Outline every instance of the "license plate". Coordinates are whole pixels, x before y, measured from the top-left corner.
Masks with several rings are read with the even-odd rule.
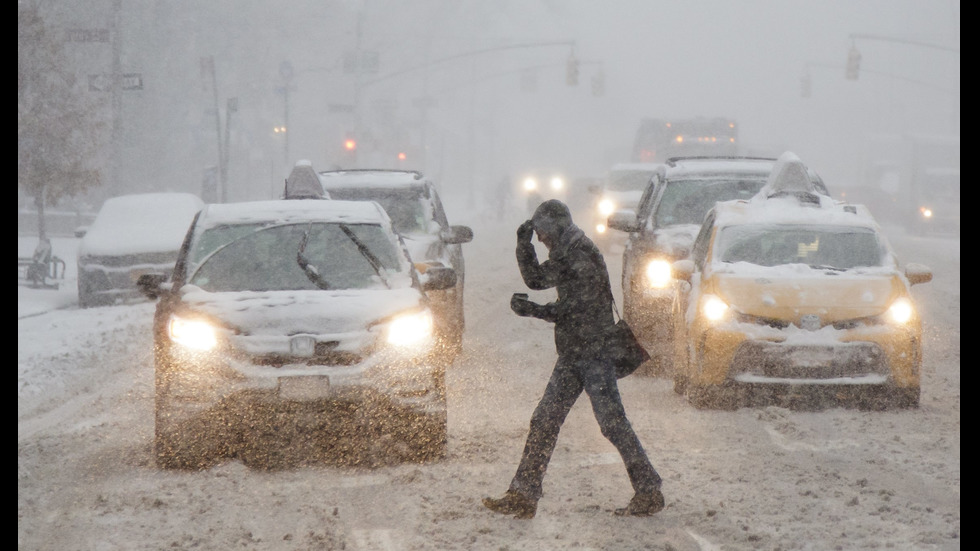
[[[314,338],[309,336],[297,336],[290,339],[290,353],[295,356],[302,356],[306,357],[314,355],[315,346],[316,342]]]
[[[328,376],[293,376],[289,377],[281,377],[279,383],[279,398],[286,400],[291,400],[306,401],[319,399],[329,397],[331,393],[330,382]]]

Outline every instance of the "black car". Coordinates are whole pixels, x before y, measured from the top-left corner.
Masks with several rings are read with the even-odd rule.
[[[464,309],[465,265],[462,245],[473,240],[473,231],[468,225],[451,225],[439,194],[433,182],[417,171],[378,169],[349,169],[317,172],[327,197],[339,200],[368,200],[378,202],[392,219],[395,232],[401,235],[413,261],[424,271],[431,266],[451,267],[457,275],[456,285],[448,289],[431,293],[437,328],[443,351],[451,361],[461,352],[465,323]]]

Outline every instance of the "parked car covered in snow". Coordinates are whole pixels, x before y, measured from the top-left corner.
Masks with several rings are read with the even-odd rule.
[[[118,300],[142,298],[136,284],[137,279],[143,274],[155,274],[169,276],[173,269],[181,243],[193,218],[205,205],[195,194],[163,192],[125,195],[110,198],[105,201],[91,225],[76,232],[81,238],[77,255],[77,278],[79,306],[83,308],[112,304]]]

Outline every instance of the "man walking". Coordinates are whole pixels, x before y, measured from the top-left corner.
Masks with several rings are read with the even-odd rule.
[[[568,207],[559,200],[547,200],[538,207],[531,218],[518,228],[517,259],[523,280],[530,289],[539,290],[556,287],[558,298],[554,303],[540,304],[527,300],[526,296],[515,295],[511,301],[511,309],[520,316],[529,316],[553,322],[558,359],[546,388],[531,418],[530,427],[521,461],[507,491],[502,498],[484,498],[483,503],[490,510],[524,519],[533,518],[542,492],[542,481],[556,443],[561,426],[574,403],[584,390],[588,396],[602,433],[619,451],[635,493],[627,507],[614,511],[618,515],[649,516],[662,510],[665,502],[660,490],[661,478],[651,464],[625,413],[618,389],[614,366],[603,350],[606,336],[614,325],[612,292],[604,259],[595,245],[573,222]],[[548,260],[539,264],[531,238],[536,231],[538,239],[549,251]]]

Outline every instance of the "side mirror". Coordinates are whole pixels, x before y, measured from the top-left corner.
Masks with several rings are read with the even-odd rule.
[[[161,286],[166,280],[168,276],[161,274],[143,274],[137,279],[136,286],[141,293],[147,297],[154,300],[158,298],[162,291]]]
[[[911,285],[928,282],[932,280],[933,275],[930,268],[924,265],[916,263],[910,263],[906,265],[905,272],[906,277]]]
[[[455,286],[457,282],[457,276],[455,271],[452,267],[438,266],[430,266],[422,273],[420,273],[420,282],[424,290],[442,290],[451,288]]]
[[[473,240],[473,231],[469,226],[459,225],[452,225],[446,230],[440,233],[441,240],[449,244],[456,244],[467,243]]]
[[[84,237],[87,232],[88,228],[87,224],[82,226],[79,226],[74,229],[74,235],[76,238],[80,238]]]
[[[689,259],[682,259],[672,263],[671,268],[672,276],[676,279],[690,282],[692,275],[695,270],[695,265],[693,261]]]
[[[640,226],[637,220],[636,213],[631,210],[626,209],[622,210],[618,210],[608,217],[607,226],[610,228],[626,232],[636,232],[640,231]]]

